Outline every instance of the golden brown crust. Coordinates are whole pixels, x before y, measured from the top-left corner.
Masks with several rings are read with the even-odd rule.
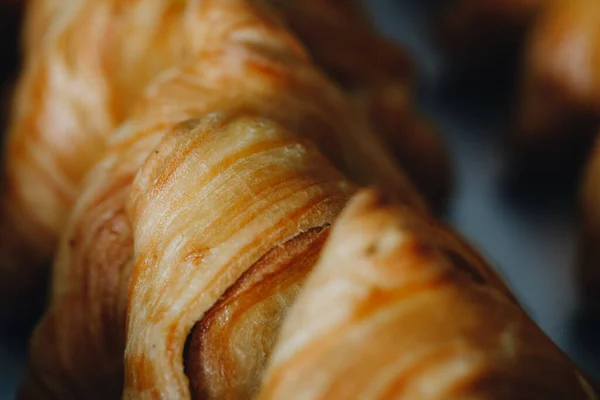
[[[69,222],[61,238],[59,251],[53,272],[51,311],[42,320],[33,339],[30,366],[33,376],[42,368],[49,389],[60,385],[64,393],[72,388],[73,397],[85,393],[87,398],[102,397],[102,391],[95,391],[98,387],[111,388],[118,386],[114,381],[95,384],[116,375],[122,370],[126,298],[121,288],[127,287],[130,277],[129,264],[124,262],[132,254],[131,237],[125,234],[114,236],[114,243],[88,239],[102,225],[102,235],[111,235],[110,224],[105,224],[107,216],[116,215],[124,209],[133,178],[148,156],[172,127],[182,121],[216,111],[247,115],[258,115],[275,121],[304,140],[314,142],[339,168],[354,178],[396,189],[398,196],[416,208],[424,210],[420,198],[402,172],[397,170],[390,157],[359,118],[354,118],[354,110],[339,91],[316,69],[303,48],[279,23],[277,19],[245,0],[205,0],[195,16],[204,22],[196,28],[201,29],[206,47],[159,77],[147,88],[127,121],[110,138],[106,152],[86,177]],[[303,178],[307,181],[324,179],[333,173],[329,167]],[[35,343],[58,338],[56,355],[48,357],[49,348]],[[102,269],[114,279],[99,279],[81,283],[85,276],[97,276]],[[154,190],[172,177],[166,168]],[[53,332],[57,327],[52,320],[60,320],[60,328],[68,326],[58,337]],[[105,293],[101,299],[87,298],[92,293]],[[22,384],[25,390],[36,383],[31,379]],[[70,240],[88,245],[70,248]],[[224,145],[215,138],[214,148],[219,149]],[[140,189],[134,196],[152,195]],[[324,207],[337,207],[339,199]],[[186,130],[185,124],[177,128],[180,133]],[[84,324],[79,315],[89,315]],[[106,351],[105,346],[114,346],[114,351]],[[118,249],[115,255],[107,247]],[[184,322],[194,325],[197,319]],[[73,307],[70,298],[79,303]],[[254,201],[248,197],[246,206]],[[182,211],[175,208],[173,216]],[[290,236],[300,233],[296,229]]]
[[[226,39],[232,27],[225,23],[222,28],[213,22],[230,12],[215,12],[211,2],[148,0],[91,2],[83,0],[71,0],[68,5],[59,0],[33,0],[26,21],[24,46],[26,64],[18,85],[16,101],[7,147],[1,204],[13,213],[19,227],[8,217],[0,218],[0,235],[13,237],[21,245],[8,247],[0,242],[1,292],[8,296],[6,313],[15,309],[9,305],[33,294],[31,289],[44,283],[43,277],[84,175],[102,154],[115,126],[132,113],[143,89],[156,76],[170,67],[176,68],[184,61],[198,56],[198,51]],[[411,184],[395,172],[395,164],[391,156],[382,156],[375,135],[352,134],[342,142],[355,149],[351,154],[327,143],[318,143],[340,165],[353,168],[352,176],[364,183],[375,175],[388,177],[378,181],[384,186],[402,187],[399,193],[414,193]],[[264,32],[269,31],[296,52],[296,56],[305,51],[298,42],[287,35],[280,34],[282,30],[277,18],[273,14],[247,2],[246,6],[262,19]],[[353,123],[353,129],[368,130],[368,120]],[[238,4],[223,2],[223,9],[234,9]],[[412,195],[405,200],[421,203],[419,196]],[[29,253],[39,254],[38,259],[32,260]],[[139,20],[146,21],[140,29]],[[0,217],[8,214],[3,210]]]
[[[187,351],[184,355],[186,362],[186,374],[190,382],[192,398],[199,399],[250,399],[257,392],[263,370],[288,309],[298,295],[302,284],[315,263],[328,233],[328,229],[316,228],[301,234],[282,245],[274,248],[267,253],[240,278],[206,314],[202,320],[196,324],[191,334]]]
[[[516,304],[487,280],[478,281],[463,273],[430,238],[426,221],[374,191],[364,191],[353,199],[336,222],[319,262],[310,276],[284,324],[268,367],[258,399],[408,399],[462,399],[467,398],[522,399],[597,399],[578,371]]]

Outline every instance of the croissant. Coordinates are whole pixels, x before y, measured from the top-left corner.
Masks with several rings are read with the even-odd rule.
[[[442,13],[443,39],[444,45],[452,57],[464,66],[480,68],[491,64],[511,51],[520,44],[532,25],[539,12],[554,0],[454,0],[447,3]]]
[[[0,211],[0,302],[3,306],[2,315],[27,315],[24,309],[32,295],[41,292],[48,265],[80,188],[82,178],[103,153],[114,128],[130,114],[142,91],[157,74],[186,60],[206,45],[205,24],[200,18],[203,5],[190,1],[147,0],[94,2],[82,0],[33,0],[29,8],[24,31],[25,69],[20,79],[7,147]],[[364,113],[369,122],[378,121],[376,131],[392,135],[389,141],[413,178],[436,206],[447,196],[449,163],[438,137],[432,134],[428,124],[414,118],[404,80],[405,54],[371,31],[360,18],[344,18],[344,7],[337,5],[324,19],[312,13],[316,3],[302,5],[309,11],[301,15],[310,22],[319,21],[327,33],[337,29],[362,38],[359,46],[370,46],[385,50],[386,57],[370,71],[358,70],[352,85],[366,89],[349,93],[360,105],[356,112]],[[340,67],[345,71],[354,71],[357,47],[349,45],[343,48],[346,56]],[[332,42],[322,46],[310,43],[317,56],[327,66],[331,61],[321,56],[339,45]],[[400,74],[398,84],[388,79],[392,72]],[[296,11],[281,5],[282,10],[293,16]],[[377,74],[387,80],[372,81]]]
[[[598,399],[587,381],[519,307],[472,269],[466,270],[447,256],[429,236],[430,223],[376,191],[363,191],[354,197],[334,225],[322,254],[285,320],[269,362],[257,399],[445,399]]]
[[[331,167],[310,142],[300,140],[277,124],[258,118],[215,115],[198,122],[193,121],[169,134],[146,161],[133,186],[131,214],[135,241],[135,261],[128,311],[125,398],[189,398],[189,389],[182,360],[187,335],[197,321],[202,320],[198,340],[190,345],[190,351],[198,351],[202,356],[186,367],[202,378],[194,384],[195,398],[248,399],[257,388],[261,369],[276,335],[278,322],[298,291],[298,286],[315,260],[329,225],[345,203],[350,187],[345,179]],[[201,318],[210,309],[210,317]]]
[[[113,398],[121,392],[127,303],[133,256],[132,229],[125,209],[133,178],[148,156],[157,146],[165,133],[180,122],[212,112],[253,115],[272,120],[299,137],[312,140],[331,163],[358,183],[371,182],[390,188],[401,199],[415,209],[427,213],[419,195],[368,127],[367,123],[336,87],[319,72],[301,45],[278,20],[277,15],[264,9],[257,3],[244,0],[204,0],[196,12],[202,23],[204,49],[178,66],[160,75],[147,89],[129,118],[110,139],[105,153],[84,179],[81,191],[62,236],[53,270],[50,306],[34,332],[30,347],[30,365],[22,388],[23,398]],[[160,203],[171,206],[171,200],[183,205],[186,196],[194,196],[194,190],[177,193],[178,199],[164,199]],[[308,182],[320,182],[317,176],[306,175],[295,178]],[[215,165],[214,174],[234,161],[225,157],[222,165]],[[258,176],[251,175],[244,184],[250,187]],[[240,172],[239,177],[231,176],[230,186],[245,176]],[[327,167],[323,166],[322,177],[331,176]],[[176,217],[163,214],[163,223]],[[136,284],[140,272],[135,272],[132,284]],[[293,160],[295,153],[292,149],[287,152]],[[188,171],[198,178],[199,170]],[[148,181],[145,186],[161,182]],[[220,144],[210,151],[222,149]],[[263,201],[261,207],[271,206]]]
[[[557,169],[570,165],[578,164],[600,125],[600,54],[600,4],[593,0],[555,1],[548,5],[537,20],[527,40],[520,89],[516,132],[513,136],[514,157],[525,169],[547,173],[550,167]]]
[[[169,134],[146,161],[134,184],[130,212],[134,228],[135,262],[130,291],[125,359],[126,371],[124,398],[173,398],[248,399],[255,394],[281,322],[315,261],[324,239],[323,226],[332,222],[323,218],[332,214],[319,208],[332,203],[326,196],[346,197],[348,192],[335,194],[346,185],[340,177],[325,182],[335,182],[334,190],[320,188],[305,176],[320,177],[327,170],[322,161],[310,159],[285,163],[292,147],[300,149],[306,158],[310,152],[293,144],[293,136],[265,120],[249,132],[245,125],[257,123],[245,118],[222,121],[218,116],[183,127]],[[448,232],[436,227],[431,229],[432,238],[453,258],[475,270],[480,278],[492,280],[500,292],[509,293],[503,282],[466,246]],[[270,196],[280,199],[272,208],[267,206]],[[343,202],[337,200],[334,216]],[[265,155],[258,155],[249,149],[264,151]]]

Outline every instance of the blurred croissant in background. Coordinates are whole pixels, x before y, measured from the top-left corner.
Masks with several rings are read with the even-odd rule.
[[[515,125],[510,138],[514,172],[518,174],[526,173],[533,179],[545,179],[552,181],[559,175],[583,164],[586,158],[590,158],[583,172],[579,206],[580,214],[581,236],[577,272],[582,291],[582,302],[586,308],[600,310],[600,177],[600,144],[597,139],[600,126],[600,3],[595,0],[474,1],[451,2],[450,14],[456,22],[453,27],[460,49],[480,46],[494,50],[487,37],[480,35],[482,27],[475,21],[486,21],[490,17],[502,22],[495,25],[503,34],[497,35],[508,45],[522,44],[522,55],[515,111]],[[473,57],[490,57],[474,50]],[[467,37],[486,40],[471,41]]]
[[[215,115],[197,122],[193,121],[168,135],[148,159],[137,178],[132,191],[131,213],[134,230],[135,256],[128,311],[127,342],[125,357],[126,377],[124,399],[163,398],[249,399],[257,391],[265,364],[287,309],[294,300],[306,275],[311,270],[333,220],[343,206],[352,189],[348,182],[328,164],[310,143],[268,120],[258,118]],[[172,222],[164,224],[158,215],[169,215]],[[191,339],[186,352],[186,342],[192,328]],[[204,174],[196,165],[205,165]]]
[[[518,86],[514,103],[515,116],[509,141],[515,173],[527,172],[537,179],[543,179],[565,169],[582,164],[591,140],[600,124],[600,6],[596,0],[503,0],[495,1],[456,0],[449,3],[446,16],[449,42],[445,42],[447,50],[458,63],[469,64],[472,60],[475,65],[487,62],[498,63],[495,55],[509,48],[517,51]],[[489,79],[493,79],[503,67],[490,72]]]
[[[0,209],[0,302],[4,316],[26,316],[34,296],[42,294],[50,261],[85,174],[103,153],[115,127],[129,115],[147,84],[159,74],[186,60],[206,44],[204,29],[206,22],[198,19],[195,2],[189,1],[147,0],[94,2],[82,0],[35,0],[28,3],[23,45],[25,65],[18,84],[5,151]],[[305,42],[317,61],[346,91],[347,96],[389,146],[432,205],[440,206],[448,196],[451,183],[449,159],[441,140],[429,123],[417,117],[411,105],[410,88],[412,80],[412,69],[405,53],[376,33],[359,10],[358,4],[342,4],[333,1],[285,2],[270,0],[270,6],[282,12],[283,17]],[[366,49],[377,55],[370,58],[360,54]],[[337,39],[330,42],[321,38],[332,36]]]

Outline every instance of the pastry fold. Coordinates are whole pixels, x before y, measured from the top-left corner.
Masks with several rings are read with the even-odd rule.
[[[256,118],[210,115],[199,121],[190,121],[167,136],[145,163],[133,186],[131,214],[135,241],[135,263],[130,292],[125,359],[126,375],[124,398],[190,398],[189,384],[184,371],[183,355],[187,337],[194,325],[214,306],[235,296],[232,286],[254,286],[255,290],[243,290],[243,306],[225,314],[218,323],[227,325],[228,331],[221,329],[220,335],[210,335],[210,328],[201,328],[206,338],[202,351],[208,351],[195,369],[203,371],[204,379],[195,388],[200,398],[249,399],[258,386],[261,370],[276,335],[278,321],[297,292],[298,282],[302,280],[314,257],[303,260],[307,250],[316,255],[323,242],[318,235],[305,236],[310,232],[326,229],[343,206],[352,187],[319,153],[312,143],[304,141],[270,121]],[[291,249],[297,243],[308,249],[301,251]],[[290,252],[288,260],[281,262],[282,252]]]
[[[478,279],[474,270],[465,270],[430,240],[430,223],[376,191],[363,191],[353,198],[337,220],[319,260],[286,318],[266,371],[258,399],[445,399],[597,399],[590,385],[556,347],[513,301],[484,279]]]
[[[34,333],[31,343],[29,371],[21,389],[24,397],[49,398],[112,398],[122,389],[123,359],[128,288],[132,271],[133,244],[132,229],[126,209],[133,179],[146,159],[157,147],[166,133],[183,121],[215,112],[256,116],[274,121],[303,140],[310,140],[329,161],[351,181],[377,184],[389,188],[401,199],[420,212],[427,213],[420,197],[402,171],[396,168],[391,156],[342,92],[319,71],[302,46],[288,31],[275,14],[253,2],[242,0],[204,0],[198,11],[206,46],[192,57],[160,75],[147,89],[130,116],[111,137],[105,153],[84,179],[81,191],[60,241],[58,253],[54,264],[50,306]],[[195,195],[192,190],[172,195]],[[190,170],[191,176],[197,176],[198,171]],[[130,313],[129,318],[144,318]]]
[[[129,118],[146,86],[163,71],[174,69],[209,45],[216,35],[205,29],[215,25],[204,19],[211,2],[158,0],[109,1],[63,0],[32,0],[29,5],[24,32],[25,65],[17,86],[16,100],[6,147],[0,202],[0,312],[11,316],[27,314],[25,304],[44,287],[49,264],[81,186],[82,179],[104,152],[116,127]],[[324,69],[334,71],[339,84],[350,85],[345,95],[354,99],[357,104],[355,110],[378,135],[389,138],[386,143],[433,205],[444,204],[450,183],[448,158],[440,138],[433,133],[428,122],[415,118],[407,88],[408,64],[405,53],[381,37],[359,16],[355,5],[349,8],[332,2],[320,4],[313,2],[280,3],[262,14],[280,13],[299,26],[298,32]],[[370,60],[356,58],[357,53],[368,48]],[[343,32],[344,36],[334,35],[332,41],[324,40],[336,32]],[[362,145],[370,146],[366,137]]]

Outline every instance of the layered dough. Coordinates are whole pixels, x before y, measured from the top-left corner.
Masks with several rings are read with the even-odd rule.
[[[171,398],[248,399],[255,395],[282,321],[301,288],[305,278],[315,262],[324,239],[324,228],[333,221],[322,221],[331,212],[321,208],[331,202],[326,197],[346,186],[338,177],[331,189],[297,186],[295,174],[316,177],[328,171],[322,161],[309,159],[310,149],[281,140],[289,135],[266,121],[258,121],[259,128],[247,129],[255,123],[245,118],[222,121],[221,115],[190,123],[167,136],[145,163],[134,184],[131,212],[133,220],[136,261],[131,285],[125,358],[126,376],[124,398]],[[454,263],[456,269],[475,282],[485,284],[519,309],[504,282],[468,245],[453,233],[432,220],[421,228],[430,245]],[[271,210],[264,196],[279,198],[281,189],[288,193]],[[305,153],[302,158],[291,157],[297,149]],[[299,192],[288,192],[287,184],[298,187]],[[246,149],[268,150],[258,155]],[[314,184],[302,176],[302,185]],[[275,136],[279,145],[268,145]],[[424,215],[408,206],[415,215]],[[279,174],[290,174],[284,181]],[[313,367],[317,372],[321,367],[316,363]],[[289,209],[290,216],[280,215]],[[369,368],[378,368],[374,362]]]
[[[260,3],[243,0],[204,0],[200,2],[171,2],[174,11],[163,15],[176,21],[196,6],[193,24],[198,47],[157,76],[131,107],[125,98],[116,99],[117,108],[130,107],[122,125],[102,139],[105,150],[87,173],[60,242],[53,273],[50,305],[31,341],[30,364],[19,396],[28,399],[67,399],[206,398],[246,399],[260,393],[261,398],[330,395],[342,399],[352,387],[377,393],[380,387],[422,394],[421,377],[440,382],[430,396],[479,393],[502,397],[514,384],[543,395],[554,388],[574,399],[585,398],[586,382],[522,312],[502,279],[471,247],[449,229],[434,221],[409,178],[397,167],[382,138],[374,132],[365,90],[327,67],[327,77],[302,43],[288,30],[293,21]],[[403,207],[372,194],[362,195],[344,215],[323,255],[319,256],[335,220],[358,184],[384,186]],[[341,317],[359,314],[365,323],[347,335],[336,327]],[[330,279],[333,290],[313,298],[315,281]],[[403,384],[388,386],[405,367],[415,374]],[[369,362],[365,365],[335,345],[338,341]],[[295,349],[322,343],[296,361]],[[299,295],[301,300],[280,332],[288,311]],[[416,355],[401,366],[398,356],[401,351]],[[530,367],[544,370],[544,386]],[[319,257],[321,266],[302,288]],[[434,362],[426,371],[420,372],[420,362]],[[305,382],[287,379],[294,370]],[[321,377],[332,377],[331,385],[317,379]],[[309,302],[308,319],[301,313]],[[475,359],[457,357],[464,351]],[[270,359],[277,337],[281,341]],[[491,382],[481,377],[490,370]],[[318,338],[316,332],[335,333]],[[131,6],[121,1],[119,11]],[[352,337],[369,339],[358,344]],[[327,300],[340,302],[327,308]],[[27,46],[42,46],[33,40]]]
[[[199,6],[193,2],[175,2],[160,0],[111,1],[61,0],[35,0],[28,4],[24,35],[24,64],[17,86],[6,144],[0,203],[0,310],[4,316],[22,316],[28,313],[28,302],[43,290],[49,263],[78,192],[81,180],[90,167],[98,160],[117,124],[129,115],[143,88],[159,73],[184,60],[199,49],[203,35]]]
[[[245,0],[205,0],[200,11],[207,47],[183,63],[160,75],[148,88],[129,119],[112,135],[105,153],[84,180],[81,192],[62,237],[54,266],[50,307],[35,331],[32,339],[29,370],[21,392],[44,398],[113,398],[122,388],[126,312],[133,253],[132,227],[125,208],[133,179],[147,157],[155,152],[164,135],[181,122],[213,112],[247,115],[267,118],[304,141],[311,141],[335,168],[349,177],[348,182],[371,183],[390,188],[403,201],[426,214],[426,208],[407,177],[395,166],[392,158],[364,119],[338,88],[319,72],[302,46],[279,21],[276,15]],[[174,202],[184,201],[179,196],[194,195],[196,188],[183,189],[172,193]],[[236,194],[228,193],[219,198],[223,206],[235,199]],[[129,314],[129,320],[143,321],[142,309]],[[313,175],[296,177],[304,183],[319,179]],[[321,173],[329,177],[334,167],[327,165]],[[165,197],[160,203],[181,211]],[[216,141],[212,151],[216,152],[223,146]],[[190,329],[197,321],[182,321]],[[141,185],[151,192],[152,181]],[[199,171],[190,169],[190,177],[198,176]],[[247,198],[247,207],[253,206],[252,197]],[[216,165],[213,172],[217,174],[221,165]],[[247,128],[249,136],[253,129],[250,124]],[[254,183],[242,180],[238,185]],[[292,159],[296,152],[288,151]],[[312,190],[319,191],[317,184]]]
[[[487,281],[473,279],[474,270],[466,271],[430,240],[430,223],[376,191],[364,191],[353,199],[336,222],[318,263],[288,315],[268,365],[258,399],[445,399],[597,399],[590,385],[556,347],[513,301]]]
[[[81,188],[81,181],[91,167],[97,163],[118,126],[133,113],[145,88],[162,72],[173,71],[200,51],[213,45],[214,33],[205,28],[215,24],[205,19],[212,2],[158,0],[108,1],[64,0],[30,0],[24,33],[25,66],[19,81],[7,146],[0,211],[0,311],[7,316],[27,315],[27,303],[43,290],[49,264],[70,211]],[[393,148],[412,178],[435,205],[443,204],[450,188],[449,161],[440,139],[425,122],[415,118],[407,88],[407,57],[402,51],[381,37],[357,14],[358,6],[349,7],[333,2],[283,2],[272,0],[270,10],[262,12],[265,16],[279,12],[298,31],[319,63],[335,77],[339,84],[349,85],[345,95],[356,104],[355,112]],[[348,33],[361,41],[328,42],[321,39],[336,31]],[[377,49],[376,61],[356,58],[356,53],[365,48]],[[262,7],[265,2],[246,0]],[[350,73],[352,81],[347,83],[345,76]]]
[[[326,228],[344,205],[350,189],[343,177],[334,170],[309,142],[301,141],[270,121],[245,117],[228,119],[220,116],[210,116],[186,130],[168,135],[145,164],[134,184],[132,200],[132,222],[135,227],[135,263],[130,292],[125,359],[126,379],[124,398],[191,398],[182,358],[187,336],[197,321],[218,302],[238,298],[237,291],[243,291],[246,313],[224,311],[225,317],[217,318],[221,305],[217,305],[209,319],[203,322],[202,359],[199,364],[189,363],[190,370],[202,370],[205,379],[196,386],[209,398],[246,399],[257,388],[261,377],[260,370],[273,340],[277,323],[295,292],[293,285],[302,280],[315,257],[302,259],[307,251],[315,255],[324,241],[317,235],[306,234],[312,230]],[[232,330],[213,335],[210,328],[219,322]]]
[[[223,399],[250,399],[257,391],[265,364],[269,357],[282,324],[288,310],[300,291],[303,282],[315,263],[324,242],[328,235],[329,228],[317,227],[301,234],[283,244],[270,250],[232,285],[218,301],[195,326],[189,337],[189,346],[184,354],[186,375],[189,379],[192,398]]]

